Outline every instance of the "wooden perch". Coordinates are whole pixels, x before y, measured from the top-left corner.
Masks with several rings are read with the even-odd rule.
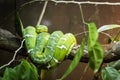
[[[19,39],[21,38],[18,38],[14,35],[8,31],[6,30],[0,29],[0,49],[5,50],[6,50],[13,53],[14,55],[14,51],[19,48],[21,40]],[[118,60],[119,58],[120,60],[120,42],[118,42],[116,43],[107,45],[103,45],[104,53],[105,57],[104,55],[104,61],[102,62],[107,63]],[[75,55],[77,50],[79,49],[80,45],[75,45],[72,50],[70,54],[67,58],[68,59],[72,60],[73,59]],[[88,54],[87,48],[85,46],[84,55],[82,56],[82,60],[81,58],[80,62],[84,62],[87,63],[89,59]],[[18,54],[20,55],[24,55],[25,51],[24,47]]]

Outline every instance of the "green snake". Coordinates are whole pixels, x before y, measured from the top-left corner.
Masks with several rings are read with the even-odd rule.
[[[54,32],[50,34],[49,32],[48,34],[48,30],[47,26],[43,25],[38,25],[36,28],[32,26],[29,26],[24,29],[23,34],[25,41],[25,45],[28,52],[27,52],[29,56],[32,60],[35,63],[43,65],[46,65],[46,68],[51,68],[55,67],[55,66],[63,61],[65,57],[67,57],[70,53],[72,49],[72,47],[76,44],[76,40],[75,36],[71,33],[62,34],[64,33],[61,31],[54,31]]]

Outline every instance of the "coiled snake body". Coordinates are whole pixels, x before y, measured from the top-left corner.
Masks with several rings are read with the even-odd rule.
[[[69,55],[70,52],[72,48],[76,43],[76,39],[72,33],[68,33],[64,34],[63,33],[62,31],[54,31],[52,34],[48,33],[48,29],[47,27],[43,25],[40,25],[35,28],[36,27],[29,26],[24,29],[23,34],[25,41],[25,45],[28,52],[29,57],[33,60],[33,62],[38,64],[47,65],[46,67],[49,68],[55,67],[57,64],[62,62],[67,55]]]

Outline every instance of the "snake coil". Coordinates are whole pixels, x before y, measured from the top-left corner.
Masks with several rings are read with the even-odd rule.
[[[72,48],[76,43],[76,39],[74,35],[71,33],[67,33],[65,34],[64,35],[62,31],[54,31],[52,34],[48,33],[48,29],[47,26],[41,25],[37,26],[36,28],[32,26],[29,26],[24,29],[23,34],[25,41],[25,45],[28,52],[29,57],[34,61],[32,62],[34,62],[38,64],[45,65],[47,65],[46,68],[52,68],[56,66],[57,64],[62,62],[67,55],[69,55],[70,52]]]

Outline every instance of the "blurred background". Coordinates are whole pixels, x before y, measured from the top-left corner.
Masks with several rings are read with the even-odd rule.
[[[56,30],[61,30],[65,33],[71,32],[72,33],[75,35],[77,35],[76,37],[78,42],[79,45],[84,35],[78,35],[80,33],[84,32],[84,28],[85,26],[87,31],[87,26],[83,24],[79,6],[78,4],[74,4],[70,3],[71,4],[60,3],[58,4],[54,2],[50,1],[49,1],[44,15],[42,20],[41,24],[47,25],[49,29],[50,34],[51,33]],[[15,19],[14,21],[15,14],[15,10],[18,10],[21,19],[24,26],[25,27],[30,26],[28,25],[36,26],[38,20],[42,10],[44,3],[44,1],[40,1],[31,3],[22,7],[21,6],[31,0],[0,0],[0,27],[9,31],[13,34],[16,35],[16,34],[14,26]],[[120,6],[102,5],[87,4],[83,4],[82,7],[84,18],[86,22],[94,22],[98,28],[104,25],[111,24],[119,24],[120,26]],[[64,71],[65,72],[71,61],[69,60],[67,60],[63,62],[53,74],[49,77],[44,80],[54,80],[58,78],[63,75]],[[86,65],[85,63],[79,63],[79,64],[77,67],[65,80],[79,80],[81,76]],[[10,54],[10,52],[0,49],[0,65],[2,65],[6,63],[11,59],[13,55]],[[109,37],[103,34],[100,34],[99,39],[100,43],[103,44],[107,44],[108,38]],[[92,80],[93,76],[93,73],[90,68],[85,75],[85,76],[83,80]],[[115,29],[111,30],[105,32],[109,34],[112,36],[113,36],[120,30],[118,29]],[[119,2],[119,0],[102,0],[102,2],[106,1],[109,2]],[[91,1],[96,1],[100,2],[101,0],[88,0]],[[88,1],[86,0],[76,0],[79,1]],[[7,55],[3,53],[7,53],[9,55]]]

